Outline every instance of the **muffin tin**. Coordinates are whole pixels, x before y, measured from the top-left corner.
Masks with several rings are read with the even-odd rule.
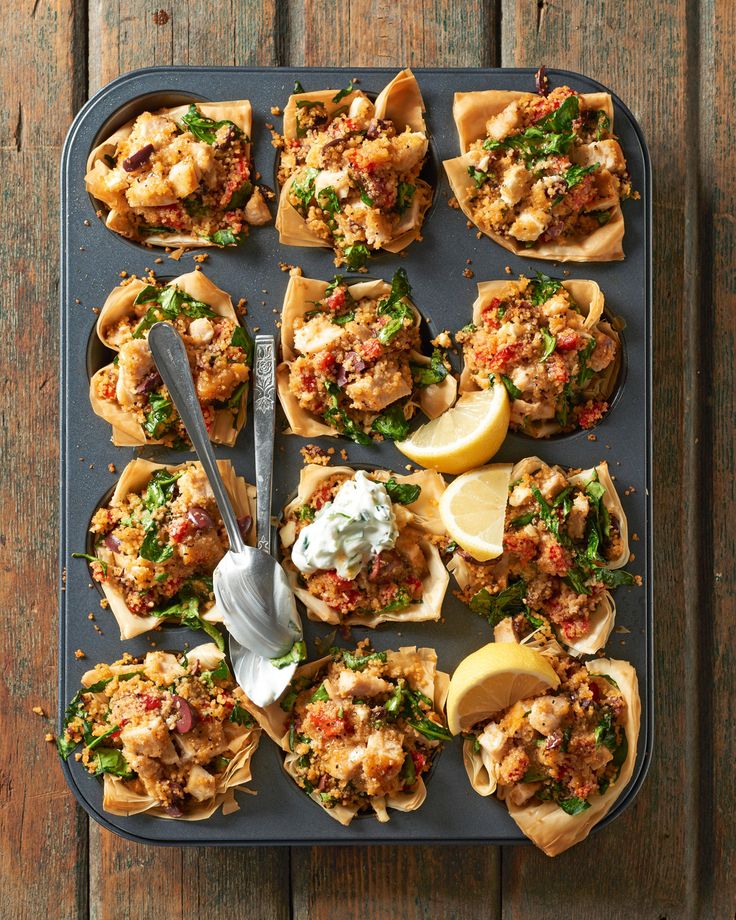
[[[270,114],[271,106],[283,107],[296,79],[307,89],[341,87],[357,76],[364,91],[375,96],[399,69],[273,69],[161,67],[132,72],[105,86],[80,112],[68,133],[61,164],[61,472],[59,714],[78,689],[81,675],[94,663],[147,652],[152,638],[159,648],[180,649],[203,638],[182,627],[164,626],[161,631],[121,643],[113,616],[100,608],[101,593],[92,585],[86,563],[70,555],[86,549],[90,516],[109,493],[117,475],[134,455],[176,464],[193,455],[155,447],[135,450],[111,446],[109,425],[93,414],[88,397],[89,376],[107,359],[95,336],[95,313],[124,272],[141,275],[150,267],[164,280],[193,269],[193,250],[173,262],[163,250],[131,242],[106,229],[84,187],[85,163],[91,147],[139,112],[189,101],[248,98],[253,106],[253,158],[264,183],[273,184],[277,158],[266,124],[280,130],[281,118]],[[432,140],[427,170],[437,183],[434,202],[424,222],[423,239],[410,245],[404,257],[383,253],[368,262],[369,276],[389,279],[398,266],[406,267],[415,300],[433,335],[447,328],[453,332],[469,321],[478,281],[517,276],[541,271],[557,277],[592,278],[602,287],[608,312],[623,319],[623,364],[611,410],[594,432],[577,432],[540,441],[511,432],[494,461],[513,461],[534,453],[550,463],[586,468],[607,459],[627,512],[635,559],[628,568],[643,578],[643,585],[616,589],[617,621],[604,654],[629,660],[637,669],[642,701],[641,729],[633,779],[600,827],[614,819],[636,796],[649,765],[652,734],[651,430],[651,182],[648,150],[634,117],[614,94],[615,124],[640,200],[624,202],[626,258],[623,262],[562,264],[516,257],[466,226],[466,216],[448,206],[450,191],[440,161],[458,154],[458,142],[452,115],[453,92],[493,88],[535,91],[532,69],[461,70],[416,69]],[[264,736],[253,760],[253,796],[239,795],[240,812],[199,822],[181,822],[141,816],[122,818],[102,812],[102,782],[89,776],[72,756],[62,769],[79,803],[101,825],[124,837],[141,842],[176,845],[329,844],[424,842],[526,842],[503,803],[473,793],[464,771],[460,739],[446,746],[429,777],[427,802],[413,814],[394,813],[387,825],[365,817],[343,828],[303,794],[281,768],[281,752]],[[335,273],[331,250],[280,246],[273,224],[253,229],[242,247],[209,251],[203,271],[236,300],[248,298],[248,328],[278,335],[277,323],[288,276],[278,263],[300,265],[305,276],[328,279]],[[453,596],[451,581],[441,622],[385,625],[375,630],[353,628],[350,644],[368,635],[378,650],[413,644],[435,647],[441,669],[450,673],[464,656],[492,639],[491,628]],[[308,442],[335,449],[335,463],[345,448],[349,464],[403,471],[407,462],[390,441],[364,448],[342,438],[305,439],[281,434],[285,419],[278,413],[273,512],[280,510],[295,492],[302,461],[300,451]],[[217,457],[231,459],[237,472],[254,482],[253,432],[250,418],[234,448],[215,447]],[[610,91],[589,77],[566,71],[549,71],[552,87],[566,83],[580,92]],[[303,618],[310,657],[317,657],[314,638],[325,639],[331,629]]]

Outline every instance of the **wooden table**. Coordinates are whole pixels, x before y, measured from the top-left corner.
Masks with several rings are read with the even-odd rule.
[[[2,161],[3,194],[1,454],[4,474],[0,503],[3,635],[0,709],[4,718],[0,775],[0,916],[11,918],[256,918],[519,918],[535,920],[566,918],[725,918],[735,916],[734,811],[733,657],[728,653],[734,615],[734,339],[736,335],[733,100],[736,5],[732,0],[481,0],[352,0],[158,0],[165,12],[146,0],[20,0],[2,5]],[[67,790],[51,746],[42,740],[52,724],[31,711],[37,705],[53,715],[56,708],[58,302],[57,291],[58,160],[65,132],[84,99],[122,72],[154,64],[536,66],[541,63],[585,72],[613,88],[638,116],[651,147],[655,180],[654,219],[656,750],[647,783],[633,806],[606,831],[553,861],[531,848],[462,847],[197,850],[144,847],[116,838],[91,823]]]

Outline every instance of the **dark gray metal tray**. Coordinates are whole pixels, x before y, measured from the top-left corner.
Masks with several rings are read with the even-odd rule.
[[[416,69],[432,138],[430,170],[437,189],[434,204],[425,221],[422,241],[413,243],[404,258],[385,253],[369,261],[370,276],[390,279],[399,264],[407,269],[416,304],[435,333],[448,327],[453,332],[469,321],[477,281],[504,278],[507,264],[515,275],[542,270],[557,277],[590,278],[600,283],[609,311],[625,319],[624,362],[615,404],[590,441],[584,431],[541,442],[511,433],[495,460],[516,460],[535,453],[549,462],[586,468],[606,458],[617,481],[632,532],[639,535],[631,570],[643,576],[644,586],[616,590],[617,624],[628,630],[611,635],[605,654],[630,660],[638,672],[642,702],[641,730],[633,780],[603,824],[620,814],[638,792],[649,765],[652,740],[651,416],[651,182],[648,150],[634,117],[614,94],[615,126],[641,200],[624,203],[626,261],[564,265],[516,257],[467,228],[465,215],[447,206],[450,191],[440,162],[459,153],[452,111],[453,92],[493,88],[534,90],[533,70],[464,70]],[[65,577],[60,595],[60,715],[91,663],[116,660],[125,650],[137,656],[150,650],[150,635],[121,643],[112,614],[99,610],[100,594],[91,585],[86,563],[71,559],[71,552],[84,550],[90,516],[114,483],[107,464],[114,463],[119,473],[136,454],[175,464],[193,455],[154,447],[138,451],[111,446],[109,425],[93,414],[88,398],[89,372],[97,369],[93,307],[100,307],[123,271],[140,275],[152,267],[162,279],[193,270],[192,252],[173,263],[163,251],[146,248],[107,231],[84,188],[85,161],[94,143],[142,110],[195,100],[249,99],[253,106],[254,161],[266,184],[273,185],[277,158],[265,123],[281,124],[269,109],[284,105],[296,78],[309,90],[343,86],[355,75],[366,93],[378,93],[399,69],[273,69],[164,67],[132,72],[107,85],[81,109],[68,134],[61,163],[61,512],[60,561]],[[526,841],[502,803],[476,795],[463,770],[460,739],[446,747],[432,773],[424,806],[412,814],[392,812],[388,825],[364,817],[343,828],[301,793],[282,769],[280,751],[265,736],[253,760],[253,796],[239,795],[240,812],[189,823],[139,816],[122,819],[102,812],[102,784],[71,759],[62,769],[81,806],[104,827],[132,840],[169,845],[324,844],[439,842],[517,843]],[[273,225],[254,230],[241,248],[210,251],[203,271],[234,298],[248,297],[248,325],[274,334],[288,278],[278,262],[300,264],[305,276],[328,279],[334,274],[331,251],[280,246]],[[369,635],[378,650],[412,644],[436,647],[441,669],[451,672],[462,658],[492,638],[489,626],[452,596],[448,590],[443,622],[385,625],[376,630],[353,629],[353,641]],[[305,438],[277,434],[274,510],[282,507],[296,488]],[[309,440],[348,451],[349,462],[403,470],[406,460],[389,441],[371,448],[327,438]],[[253,435],[250,421],[234,448],[216,448],[218,456],[231,459],[238,473],[254,482]],[[180,649],[201,639],[186,628],[166,627],[154,636],[160,648]],[[565,83],[585,93],[607,89],[595,81],[572,72],[551,70],[552,86]],[[315,655],[313,639],[330,631],[305,620],[310,658]],[[467,259],[472,259],[473,279],[463,277]],[[85,650],[87,660],[75,659],[77,648]],[[101,635],[87,616],[93,610]]]

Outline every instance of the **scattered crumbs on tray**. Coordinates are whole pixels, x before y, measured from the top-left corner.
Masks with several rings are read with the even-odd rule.
[[[510,265],[506,265],[504,268],[504,270],[507,275],[511,275],[512,274],[512,270]]]
[[[634,553],[630,553],[629,558],[629,562],[631,563],[635,562],[636,558],[635,554]]]
[[[256,333],[258,333],[259,332],[261,327],[259,326],[254,326],[253,328],[253,332]]]
[[[79,648],[75,650],[74,654],[75,658],[80,660],[83,659],[87,657],[85,652],[80,648]]]
[[[40,706],[35,706],[33,707],[32,708],[32,712],[37,715],[40,716],[45,716],[46,714],[42,707]]]
[[[91,225],[91,223],[89,219],[84,219],[83,224],[86,227],[90,227]]]
[[[109,601],[105,598],[101,598],[99,604],[102,609],[108,609],[109,605]]]
[[[463,270],[463,275],[465,278],[472,279],[475,275],[474,271],[467,267]]]
[[[87,467],[91,470],[94,469],[94,464],[89,464],[89,467]]]
[[[184,253],[186,251],[184,247],[180,247],[170,252],[169,256],[170,260],[179,261]]]
[[[631,485],[626,489],[624,491],[624,495],[627,497],[635,493],[636,492],[636,488],[632,485]]]
[[[405,468],[408,472],[411,472],[412,470],[413,469],[411,464],[407,464],[406,463]]]
[[[86,247],[84,246],[80,246],[79,249],[80,252],[82,252],[86,251]]]
[[[632,541],[637,542],[639,542],[640,539],[638,533],[632,533],[631,537]]]
[[[314,444],[310,444],[299,450],[305,464],[310,463],[325,466],[329,464],[335,452],[335,448],[331,447],[326,449]]]
[[[631,631],[624,626],[622,625],[617,625],[615,628],[615,632],[619,634],[627,634],[631,632]]]
[[[454,195],[448,199],[448,206],[453,209],[459,210],[459,203],[456,197]]]
[[[95,616],[93,612],[90,611],[87,616],[88,620],[93,621],[95,620]]]
[[[157,257],[154,261],[155,264],[161,264],[163,263],[163,259],[161,257]]]
[[[468,229],[472,229],[474,226],[473,222],[469,220],[466,222],[466,226]]]
[[[476,233],[476,237],[479,241],[481,239],[483,235],[481,231],[477,231]]]
[[[81,304],[81,300],[79,298],[75,298],[75,303],[77,304]]]
[[[96,315],[99,315],[101,311],[102,310],[98,307],[93,307],[91,308],[92,312]]]
[[[588,441],[593,442],[597,441],[597,437],[595,434],[591,433],[587,435],[587,439]]]
[[[114,463],[109,463],[107,467],[108,471],[109,472],[114,474],[116,472],[116,468]]]
[[[128,272],[124,270],[123,270],[119,272],[119,277],[122,278],[127,278],[128,276]]]
[[[638,586],[642,586],[643,582],[643,578],[639,575],[635,575],[634,578],[634,583]]]
[[[270,113],[275,116],[279,116],[282,115],[282,111],[280,107],[277,105],[275,105],[270,107]]]
[[[348,454],[346,449],[344,448],[343,447],[340,451],[340,456],[343,461],[347,461],[348,459]]]

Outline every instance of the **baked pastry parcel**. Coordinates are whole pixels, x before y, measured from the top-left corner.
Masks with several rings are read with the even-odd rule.
[[[217,287],[201,272],[195,271],[178,277],[163,285],[136,278],[115,288],[107,298],[97,321],[97,335],[104,345],[117,353],[114,361],[96,372],[90,381],[90,399],[94,412],[112,425],[112,441],[117,446],[139,446],[154,444],[188,448],[188,436],[157,370],[147,342],[148,331],[159,319],[171,323],[182,336],[189,358],[195,386],[210,438],[214,442],[233,446],[245,422],[253,343],[245,328],[241,326],[229,295]]]
[[[311,619],[335,625],[342,623],[374,627],[384,622],[438,621],[449,579],[436,544],[444,532],[437,505],[446,485],[440,473],[426,470],[400,476],[385,470],[365,471],[311,464],[302,468],[296,497],[286,506],[280,534],[284,566],[295,594],[304,604]]]
[[[445,742],[452,738],[445,724],[444,709],[450,676],[437,670],[437,655],[432,648],[401,647],[398,651],[375,652],[364,641],[353,651],[331,648],[330,655],[299,667],[281,699],[263,710],[247,700],[246,705],[262,729],[285,752],[284,768],[298,786],[316,803],[342,825],[348,826],[356,815],[374,813],[380,822],[389,821],[388,808],[409,812],[420,808],[427,794],[424,778]]]
[[[350,271],[363,267],[371,252],[382,249],[397,254],[420,235],[423,216],[431,202],[432,188],[419,177],[428,148],[423,100],[416,80],[410,69],[404,69],[372,101],[351,82],[344,90],[299,91],[290,96],[284,111],[279,180],[282,185],[276,221],[280,242],[287,245],[334,248],[336,265],[345,264]]]
[[[596,282],[585,280],[558,280],[537,272],[536,279],[500,280],[479,283],[471,324],[461,329],[456,338],[463,348],[464,366],[460,381],[460,393],[488,388],[498,382],[506,386],[511,402],[510,428],[537,438],[568,431],[593,428],[608,409],[608,401],[615,387],[621,363],[621,344],[618,334],[603,316],[604,296]]]
[[[586,838],[594,826],[606,816],[629,784],[636,760],[641,711],[637,674],[631,663],[606,657],[584,662],[565,654],[556,642],[533,637],[528,644],[551,662],[560,683],[532,698],[514,700],[509,707],[473,727],[463,746],[463,761],[473,789],[484,797],[495,793],[524,834],[549,856],[555,856]]]
[[[522,92],[493,90],[455,93],[453,111],[462,155],[443,163],[452,189],[462,211],[483,232],[506,249],[518,255],[558,261],[607,261],[623,259],[624,219],[619,202],[631,195],[631,185],[624,154],[613,132],[613,104],[609,93],[580,94],[564,85],[545,96]]]
[[[200,463],[192,460],[176,466],[164,465],[137,458],[126,466],[107,505],[101,506],[93,515],[90,527],[94,542],[94,556],[88,556],[93,579],[99,583],[120,629],[121,639],[129,639],[155,628],[165,621],[176,622],[194,629],[203,629],[224,648],[224,639],[214,624],[222,622],[222,614],[215,602],[212,584],[212,572],[229,547],[229,541],[210,486]],[[237,475],[229,461],[219,460],[218,466],[245,538],[254,545],[255,489]]]
[[[292,275],[285,294],[281,323],[281,362],[277,369],[277,391],[289,425],[287,432],[307,437],[343,435],[365,445],[373,438],[403,439],[408,432],[410,420],[419,408],[430,418],[435,418],[455,402],[457,385],[441,352],[435,348],[431,357],[421,353],[420,314],[411,300],[411,289],[405,270],[397,269],[390,284],[381,280],[351,283],[340,276],[329,282]]]
[[[82,686],[66,709],[62,734],[56,744],[64,760],[81,744],[81,763],[93,776],[104,776],[103,810],[124,817],[144,813],[161,819],[206,820],[221,807],[224,815],[240,809],[234,794],[251,780],[251,761],[262,733],[244,706],[244,695],[234,682],[223,653],[213,644],[205,644],[180,654],[151,650],[140,660],[127,655],[112,664],[100,663],[82,676]]]
[[[246,100],[222,102],[198,102],[141,114],[128,122],[90,152],[85,181],[88,192],[106,209],[105,226],[124,237],[151,245],[182,248],[237,245],[247,234],[249,225],[261,225],[272,219],[262,192],[253,182],[254,171],[251,159],[252,104]]]
[[[510,627],[518,637],[527,636],[548,621],[562,645],[573,655],[594,654],[605,645],[615,623],[615,604],[610,589],[635,583],[635,577],[623,569],[630,557],[626,516],[605,462],[584,471],[571,471],[546,463],[535,456],[520,461],[511,469],[502,556],[481,564],[457,547],[448,565],[460,586],[462,599],[504,636]]]

